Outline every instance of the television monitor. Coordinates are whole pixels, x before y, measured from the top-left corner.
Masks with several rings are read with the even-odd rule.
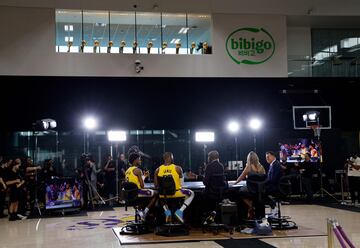
[[[303,162],[306,153],[310,153],[312,163],[313,162],[321,162],[322,160],[322,151],[321,144],[319,141],[315,141],[310,139],[298,138],[300,139],[295,139],[287,140],[283,143],[279,143],[280,153],[280,160],[285,160],[289,163]]]
[[[45,183],[45,203],[46,201],[45,208],[48,210],[54,209],[77,208],[81,208],[82,196],[82,191],[81,184],[72,178],[55,178],[50,180]]]

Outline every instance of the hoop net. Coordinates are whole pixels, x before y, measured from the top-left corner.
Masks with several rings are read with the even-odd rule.
[[[315,138],[316,137],[320,137],[321,132],[321,128],[320,125],[312,125],[309,127],[313,130]]]

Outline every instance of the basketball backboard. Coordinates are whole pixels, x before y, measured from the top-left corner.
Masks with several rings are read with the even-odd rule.
[[[317,112],[319,115],[319,121],[320,129],[330,129],[332,128],[331,123],[331,106],[293,106],[293,128],[296,130],[300,130],[309,129],[311,128],[308,122],[304,121],[303,116],[307,113],[313,112]]]

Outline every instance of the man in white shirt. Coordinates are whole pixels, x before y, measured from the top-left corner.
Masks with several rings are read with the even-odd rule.
[[[360,159],[356,153],[348,160],[348,172],[349,188],[351,196],[352,204],[355,204],[355,192],[357,192],[357,196],[358,204],[360,204]]]

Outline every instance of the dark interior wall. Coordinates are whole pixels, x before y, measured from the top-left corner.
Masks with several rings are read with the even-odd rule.
[[[278,143],[287,138],[305,138],[313,135],[311,131],[295,131],[292,127],[292,105],[332,105],[333,123],[333,130],[323,130],[321,137],[323,144],[325,163],[329,164],[328,168],[340,168],[350,152],[359,151],[359,139],[360,119],[354,117],[358,111],[358,92],[360,92],[360,80],[356,78],[273,78],[264,79],[256,78],[109,78],[83,77],[11,77],[1,76],[0,80],[3,88],[0,100],[0,152],[4,153],[9,150],[12,132],[18,130],[29,130],[33,121],[48,117],[56,119],[60,130],[81,130],[81,120],[84,115],[90,113],[100,118],[100,129],[120,128],[131,129],[191,129],[208,128],[224,132],[226,123],[230,118],[238,118],[246,127],[248,118],[254,115],[261,117],[264,121],[264,128],[257,136],[258,153],[263,154],[267,150],[278,150]],[[249,150],[253,149],[253,135],[245,130],[239,135],[240,157],[244,158]],[[223,133],[223,145],[219,145],[225,154],[233,154],[231,137]]]

